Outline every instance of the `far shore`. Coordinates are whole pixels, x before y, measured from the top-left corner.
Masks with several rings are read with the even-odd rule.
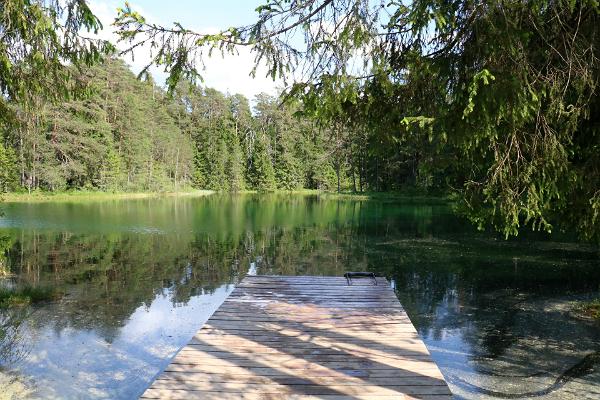
[[[200,197],[214,195],[220,192],[209,190],[190,190],[174,192],[112,192],[90,191],[75,191],[55,192],[36,191],[29,193],[25,192],[0,194],[0,202],[11,203],[61,202],[89,201],[120,200],[168,197]],[[255,191],[243,191],[230,194],[257,194],[298,195],[314,195],[324,199],[337,200],[369,201],[367,200],[429,203],[448,203],[453,201],[447,196],[439,196],[423,195],[411,193],[395,192],[358,192],[344,191],[339,193],[309,189],[300,189],[291,191],[279,190],[262,193]]]
[[[163,197],[198,197],[211,195],[216,192],[208,190],[189,190],[191,191],[167,192],[112,192],[90,191],[77,191],[59,192],[55,193],[51,192],[42,192],[38,191],[29,193],[7,193],[0,195],[0,201],[18,203],[35,202],[70,201],[86,201],[107,200],[130,199],[156,198]]]

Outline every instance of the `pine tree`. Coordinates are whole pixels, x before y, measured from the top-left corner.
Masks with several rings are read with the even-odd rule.
[[[98,186],[101,190],[114,192],[120,189],[122,182],[121,161],[114,149],[110,146],[103,161],[99,179],[98,180]]]
[[[89,94],[84,98],[49,104],[39,99],[36,107],[26,109],[17,104],[11,104],[15,112],[18,127],[7,132],[10,143],[14,143],[19,165],[15,170],[20,172],[22,185],[30,189],[60,190],[74,188],[94,188],[102,190],[174,190],[190,184],[192,172],[192,146],[189,136],[180,130],[170,112],[166,94],[149,79],[141,83],[121,60],[108,58],[105,62],[87,70],[73,72],[81,84],[87,85]]]
[[[251,164],[249,171],[250,180],[253,188],[259,191],[272,191],[276,189],[275,174],[273,167],[272,159],[270,154],[268,138],[264,134],[259,136],[255,142],[255,145]]]
[[[229,180],[226,174],[226,169],[228,161],[228,154],[226,142],[223,138],[218,138],[216,149],[211,149],[212,156],[208,187],[209,189],[219,191],[229,191]]]
[[[228,154],[229,156],[226,170],[226,174],[229,180],[228,185],[230,191],[235,192],[243,191],[245,189],[244,170],[244,156],[240,146],[239,140],[234,131],[230,136],[231,138],[231,142]]]
[[[12,148],[6,147],[0,142],[0,192],[8,192],[16,189],[18,182],[18,171],[16,154]]]

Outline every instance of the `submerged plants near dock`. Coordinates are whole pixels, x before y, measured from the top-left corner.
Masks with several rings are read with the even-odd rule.
[[[26,306],[33,303],[55,299],[61,296],[60,292],[54,289],[46,287],[35,287],[30,285],[19,288],[5,288],[7,287],[0,288],[0,309],[12,307]]]
[[[582,317],[586,319],[592,319],[600,322],[600,297],[592,300],[583,302],[579,302],[575,305],[573,310],[578,317]]]

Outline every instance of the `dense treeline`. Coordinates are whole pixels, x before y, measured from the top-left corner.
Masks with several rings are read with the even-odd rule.
[[[331,189],[335,178],[327,148],[326,132],[307,119],[295,116],[298,109],[293,105],[281,105],[280,99],[264,94],[255,97],[253,111],[248,99],[241,95],[225,95],[213,89],[203,88],[184,82],[176,88],[171,106],[171,113],[177,125],[193,143],[193,172],[191,185],[198,188],[227,191],[238,191],[246,189],[265,191],[278,189],[289,190],[304,188]]]
[[[88,189],[108,191],[175,191],[192,187],[224,191],[259,190],[294,190],[304,188],[331,190],[341,188],[359,190],[386,190],[409,182],[415,173],[413,162],[405,168],[395,147],[386,147],[386,154],[369,153],[369,137],[365,135],[350,136],[346,127],[318,125],[313,119],[303,115],[299,103],[282,103],[281,99],[264,94],[257,95],[252,105],[243,95],[228,95],[183,81],[170,96],[150,79],[139,81],[122,60],[111,58],[76,75],[77,83],[85,85],[86,93],[78,98],[55,103],[38,99],[34,106],[25,106],[15,102],[9,103],[15,118],[4,122],[0,152],[0,186],[2,191]]]
[[[94,67],[78,75],[77,79],[84,80],[88,93],[80,99],[74,99],[54,104],[39,100],[35,107],[23,107],[19,104],[9,104],[15,110],[16,120],[5,124],[3,133],[2,184],[4,190],[16,190],[19,186],[27,189],[62,190],[69,188],[94,188],[102,190],[143,190],[174,189],[187,184],[191,176],[190,161],[192,157],[190,139],[182,133],[169,113],[168,100],[164,93],[150,81],[139,82],[121,61],[111,60],[102,65]]]

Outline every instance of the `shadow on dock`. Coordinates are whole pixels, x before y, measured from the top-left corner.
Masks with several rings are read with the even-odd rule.
[[[319,282],[319,278],[302,279],[271,278],[265,282],[251,278],[244,280],[208,322],[178,354],[141,398],[182,399],[196,398],[288,399],[292,398],[353,399],[383,398],[444,400],[452,397],[444,379],[392,291],[387,286],[362,286],[330,285],[328,281]],[[314,284],[296,284],[300,281]]]

